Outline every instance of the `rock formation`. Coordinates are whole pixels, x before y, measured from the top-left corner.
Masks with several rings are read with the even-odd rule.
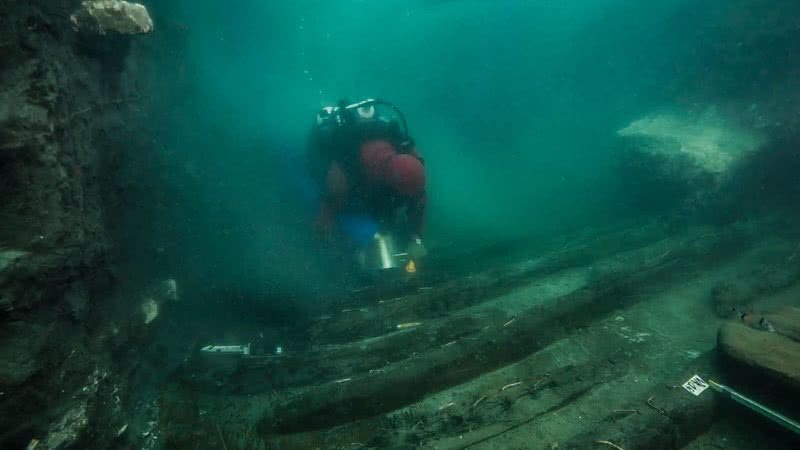
[[[70,16],[70,20],[75,30],[85,31],[105,35],[108,31],[126,35],[150,33],[153,29],[153,22],[145,6],[120,0],[85,0],[77,10]]]
[[[685,113],[655,113],[634,121],[617,133],[621,140],[621,155],[622,171],[631,195],[643,192],[652,197],[654,193],[663,193],[664,204],[657,206],[678,207],[695,210],[708,206],[722,188],[729,183],[743,164],[764,145],[765,138],[758,133],[727,119],[711,108],[701,114]]]
[[[129,115],[126,100],[134,95],[118,67],[110,68],[105,59],[86,51],[85,43],[73,29],[62,3],[43,0],[7,3],[0,18],[0,323],[0,448],[24,448],[30,444],[39,449],[74,448],[108,448],[123,420],[124,379],[118,374],[125,369],[113,363],[111,353],[121,346],[135,346],[138,328],[125,325],[124,317],[135,314],[136,305],[126,306],[125,296],[114,292],[114,272],[108,261],[109,240],[105,225],[102,191],[113,187],[102,184],[103,162],[122,150],[99,138],[116,132]],[[82,9],[93,12],[102,29],[124,33],[149,31],[153,27],[143,8],[124,7],[138,25],[124,25],[100,14],[99,5],[116,2],[84,2]],[[131,43],[110,42],[119,61],[124,61]],[[144,11],[145,16],[133,16],[134,11]]]

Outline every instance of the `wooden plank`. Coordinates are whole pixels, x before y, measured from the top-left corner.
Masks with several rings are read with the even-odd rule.
[[[752,367],[758,371],[795,388],[800,388],[800,343],[778,333],[752,328],[744,324],[735,322],[730,322],[723,325],[720,329],[718,339],[720,350],[729,357],[742,364]]]
[[[312,388],[292,399],[277,405],[274,412],[266,413],[258,426],[263,434],[290,433],[328,427],[390,411],[419,400],[428,394],[461,383],[485,372],[516,361],[567,335],[572,331],[616,310],[634,303],[655,284],[732,254],[746,246],[750,239],[734,230],[727,233],[684,241],[682,247],[650,248],[651,255],[637,255],[635,261],[620,260],[618,266],[610,265],[591,285],[544,305],[534,307],[519,315],[512,325],[492,323],[472,339],[461,339],[451,346],[435,349],[387,368],[379,377],[363,374]]]
[[[708,430],[713,422],[718,398],[710,389],[699,396],[694,396],[682,388],[681,384],[695,374],[710,376],[713,372],[713,355],[707,354],[699,359],[697,363],[680,375],[653,389],[642,401],[637,413],[620,418],[610,415],[591,429],[572,438],[558,447],[563,450],[614,449],[613,444],[626,450],[678,450],[701,434]]]
[[[588,265],[610,256],[642,248],[665,238],[665,228],[657,223],[639,228],[613,232],[594,237],[590,240],[572,242],[557,250],[549,252],[538,258],[521,263],[510,265],[436,284],[432,289],[397,297],[388,297],[377,303],[353,308],[346,308],[333,311],[327,320],[319,321],[312,327],[311,334],[319,343],[340,343],[384,334],[389,329],[399,323],[443,317],[457,311],[474,305],[488,298],[500,296],[529,283],[535,279],[578,266]],[[353,315],[360,316],[360,320],[353,320]]]

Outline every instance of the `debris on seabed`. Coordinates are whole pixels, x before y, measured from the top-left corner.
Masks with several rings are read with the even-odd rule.
[[[647,405],[657,411],[661,414],[667,417],[669,417],[665,410],[657,406],[653,403],[655,396],[651,396],[646,402]]]
[[[442,411],[455,405],[455,403],[453,402],[451,402],[444,405],[440,406],[438,410],[441,411]]]
[[[613,448],[617,450],[624,450],[624,448],[623,448],[618,445],[606,440],[597,440],[596,439],[595,444],[599,444],[608,446]]]
[[[617,415],[620,414],[624,414],[623,418],[628,416],[626,415],[633,414],[639,414],[639,411],[636,409],[616,409],[612,411],[612,420],[616,420]]]
[[[482,395],[473,405],[473,408],[477,407],[477,405],[481,403],[481,402],[487,398],[487,396],[486,395]]]
[[[409,328],[416,327],[422,324],[421,322],[407,322],[405,323],[401,323],[396,326],[397,329],[404,329]]]
[[[400,297],[396,297],[391,299],[383,300],[379,300],[378,303],[381,304],[391,303],[402,300],[406,298],[406,296],[402,296]]]
[[[371,369],[369,370],[368,374],[369,376],[385,373],[387,369],[384,367],[385,368]]]
[[[151,323],[159,314],[159,306],[154,299],[150,298],[145,298],[141,306],[141,310],[144,316],[144,323],[147,324]]]

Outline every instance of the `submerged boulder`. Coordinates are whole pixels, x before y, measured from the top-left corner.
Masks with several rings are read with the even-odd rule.
[[[69,17],[74,29],[103,35],[110,32],[129,35],[150,33],[153,29],[153,22],[145,6],[141,4],[118,0],[85,0],[77,10]]]
[[[657,207],[670,207],[679,206],[696,208],[705,206],[724,185],[729,182],[744,161],[763,146],[765,139],[758,133],[729,120],[710,108],[701,114],[689,113],[655,113],[634,121],[616,133],[622,141],[621,148],[622,178],[628,185],[630,194],[639,197],[643,204]]]

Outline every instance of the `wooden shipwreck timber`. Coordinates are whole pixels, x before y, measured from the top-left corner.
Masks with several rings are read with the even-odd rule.
[[[718,363],[716,337],[718,326],[729,321],[740,327],[738,315],[725,319],[715,313],[713,286],[737,277],[743,262],[762,261],[774,272],[779,267],[795,274],[800,273],[764,234],[753,223],[716,229],[702,227],[671,236],[658,226],[628,234],[616,232],[591,243],[576,242],[529,261],[432,285],[400,297],[370,299],[334,310],[313,323],[314,345],[306,350],[241,358],[220,377],[216,388],[195,386],[208,392],[206,401],[214,402],[220,392],[240,396],[256,417],[254,432],[271,448],[618,448],[663,449],[690,448],[694,440],[702,441],[715,425],[722,399],[710,391],[696,397],[680,386],[693,375],[725,379],[737,373]],[[779,287],[764,281],[760,286],[762,297],[784,303],[794,295],[784,279]]]

